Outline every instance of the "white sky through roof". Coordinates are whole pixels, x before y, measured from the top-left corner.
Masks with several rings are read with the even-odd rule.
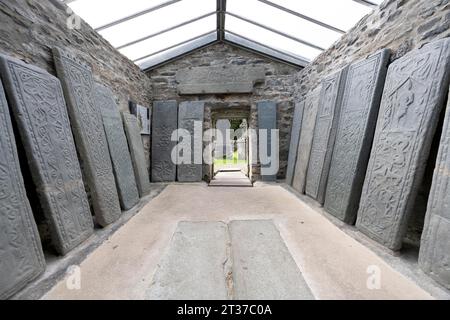
[[[248,0],[226,0],[225,32],[237,38],[242,38],[245,43],[254,43],[295,59],[311,61],[321,53],[321,49],[326,49],[343,35],[339,32],[304,19],[270,5],[270,2],[319,21],[340,30],[348,31],[364,16],[370,13],[374,8],[352,0],[272,0],[268,1]],[[140,65],[151,65],[153,60],[157,63],[166,56],[172,57],[172,52],[181,52],[184,47],[191,50],[197,42],[204,44],[205,34],[217,30],[217,0],[181,0],[121,23],[99,30],[101,35],[126,56]],[[145,10],[169,2],[166,0],[76,0],[69,3],[70,8],[95,29]],[[201,16],[205,16],[203,18],[152,37],[155,34]],[[383,0],[367,0],[378,5]],[[162,58],[154,60],[158,56]]]

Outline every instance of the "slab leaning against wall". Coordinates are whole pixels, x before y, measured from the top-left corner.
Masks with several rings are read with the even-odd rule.
[[[294,114],[292,122],[292,127],[291,131],[289,151],[288,158],[288,162],[286,174],[286,184],[292,185],[294,174],[295,165],[297,160],[298,150],[299,141],[300,137],[305,100],[303,100],[295,104]]]
[[[23,179],[21,174],[15,140],[6,98],[1,81],[0,82],[0,223],[1,227],[0,240],[0,246],[2,253],[0,267],[0,299],[8,298],[44,272],[45,263],[39,236],[27,196]]]
[[[73,139],[63,94],[59,80],[42,69],[5,56],[0,55],[0,67],[10,105],[17,124],[39,200],[49,227],[53,246],[61,254],[65,254],[89,237],[93,232],[93,223],[88,201],[84,186]]]
[[[279,141],[273,136],[274,132],[277,128],[277,104],[273,101],[262,101],[257,103],[258,113],[258,125],[259,133],[258,137],[259,143],[259,158],[261,165],[261,181],[276,181],[277,177],[277,172],[272,172],[279,160],[279,154],[272,154],[272,140]],[[268,158],[266,159],[262,159],[263,154]],[[274,151],[278,152],[279,151],[276,147]]]
[[[407,227],[408,222],[423,175],[439,117],[447,92],[450,73],[450,39],[443,39],[429,44],[420,49],[413,50],[401,58],[393,62],[389,67],[384,90],[372,149],[364,184],[356,225],[359,230],[392,250],[400,250]]]
[[[93,79],[91,68],[66,51],[57,48],[53,49],[57,74],[61,81],[66,99],[71,124],[84,173],[83,177],[91,195],[96,220],[101,226],[105,226],[117,220],[121,213],[119,200],[106,138],[100,112],[93,100]]]
[[[389,50],[381,50],[366,59],[353,63],[349,68],[344,91],[335,144],[332,157],[325,198],[325,210],[347,223],[354,224],[358,207],[373,138],[382,93],[387,70],[389,55]]]
[[[339,71],[328,76],[322,80],[322,85],[319,101],[318,111],[314,133],[306,179],[305,191],[307,195],[318,201],[320,204],[324,204],[325,193],[332,153],[334,146],[343,93],[348,67],[345,67]]]
[[[168,182],[175,181],[176,177],[176,163],[172,160],[171,155],[172,151],[176,145],[176,141],[171,140],[172,133],[177,129],[178,125],[177,121],[178,115],[178,106],[176,100],[171,100],[167,101],[157,101],[153,103],[152,131],[151,174],[152,178],[152,182]]]
[[[114,100],[112,91],[108,88],[97,83],[94,86],[95,102],[102,114],[103,124],[108,144],[121,207],[125,210],[131,209],[139,200],[139,195],[134,174],[131,158],[121,116],[117,105]]]
[[[428,206],[421,241],[419,257],[419,264],[422,269],[437,281],[448,289],[450,289],[450,194],[449,190],[450,180],[450,99],[448,99],[447,107],[434,174],[433,181],[428,202]]]

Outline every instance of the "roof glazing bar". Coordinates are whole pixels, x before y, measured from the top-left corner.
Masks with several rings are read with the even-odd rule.
[[[368,0],[353,0],[353,1],[369,7],[374,8],[378,7],[378,5],[377,4],[372,2]]]
[[[98,32],[103,30],[114,26],[125,22],[138,17],[157,10],[173,4],[182,1],[180,0],[172,0],[161,3],[155,6],[136,13],[125,17],[107,24],[106,24],[95,29]]]
[[[213,11],[197,17],[181,23],[177,25],[168,28],[149,35],[145,37],[135,40],[115,48],[118,50],[122,49],[124,48],[135,44],[149,39],[154,37],[165,33],[181,27],[197,21],[212,15],[216,14],[216,11]]]
[[[280,31],[272,28],[268,26],[257,22],[234,13],[228,11],[227,14],[236,18],[257,26],[282,36],[288,38],[292,40],[321,51],[324,51],[325,49],[316,45],[296,37],[290,35]]]
[[[196,40],[200,38],[204,37],[212,33],[216,33],[216,29],[209,31],[200,35],[186,40],[173,45],[157,51],[139,58],[133,60],[133,62],[135,62],[146,59],[153,56],[166,51],[177,47]]]
[[[234,32],[227,30],[225,30],[227,34],[233,35],[249,42],[251,42],[257,45],[273,51],[291,58],[300,61],[304,63],[309,63],[309,61],[303,57],[292,54],[266,45],[238,34]]]
[[[345,31],[325,23],[312,18],[287,8],[280,5],[267,0],[258,0],[258,1],[278,9],[288,13],[296,16],[300,18],[308,21],[326,28],[333,31],[343,34],[347,33]]]
[[[226,0],[217,0],[217,39],[220,41],[224,39],[225,22],[226,4]]]

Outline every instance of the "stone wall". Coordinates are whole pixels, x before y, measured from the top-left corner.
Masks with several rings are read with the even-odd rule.
[[[256,102],[263,100],[275,100],[278,105],[278,127],[280,131],[280,163],[279,178],[284,178],[287,163],[291,124],[293,113],[294,76],[300,69],[280,62],[279,62],[227,44],[216,44],[197,51],[185,57],[147,72],[152,82],[154,100],[170,100],[174,99],[179,102],[200,100],[205,101],[205,121],[204,126],[205,130],[211,127],[211,109],[217,113],[221,110],[226,113],[226,109],[235,108],[236,112],[250,108],[249,127],[257,130],[257,121]],[[221,65],[255,65],[264,66],[266,72],[265,83],[256,84],[253,94],[196,95],[182,96],[178,95],[175,76],[177,70],[190,67],[211,66],[218,66]],[[259,170],[259,165],[252,168],[254,178],[258,180]],[[206,179],[211,178],[206,167],[204,173]]]

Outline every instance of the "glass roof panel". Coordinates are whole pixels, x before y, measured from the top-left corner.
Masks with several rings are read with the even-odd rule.
[[[113,46],[117,47],[130,42],[147,36],[156,32],[161,31],[185,21],[195,18],[202,15],[216,10],[216,6],[215,1],[207,0],[185,0],[149,13],[128,21],[106,29],[99,33],[110,42]],[[177,32],[171,34],[182,33],[182,29],[177,29]],[[203,32],[209,31],[203,28]],[[185,39],[189,39],[186,35]]]
[[[167,1],[168,0],[134,0],[130,1],[116,0],[78,0],[70,3],[69,5],[74,12],[85,20],[94,29],[122,18],[158,5]]]
[[[287,8],[338,28],[347,31],[353,27],[362,17],[371,12],[373,8],[362,4],[352,0],[311,0],[307,1],[303,0],[270,0],[273,2]]]
[[[244,1],[240,0],[227,0],[227,12],[233,13],[261,24],[265,25],[282,32],[308,42],[323,48],[327,48],[332,45],[335,41],[341,37],[340,33],[328,29],[308,21],[255,0],[248,0]],[[228,22],[229,16],[227,15],[225,22],[226,28],[229,26]],[[316,0],[312,1],[299,1],[302,2],[315,2]],[[272,42],[265,42],[269,44]]]
[[[231,16],[226,16],[226,30],[263,44],[278,50],[283,51],[289,54],[305,58],[310,60],[316,57],[321,51],[305,45],[290,39],[267,30]]]
[[[202,19],[184,26],[149,39],[121,49],[120,52],[127,56],[133,61],[150,54],[177,44],[205,33],[216,31],[216,16],[214,15]]]

